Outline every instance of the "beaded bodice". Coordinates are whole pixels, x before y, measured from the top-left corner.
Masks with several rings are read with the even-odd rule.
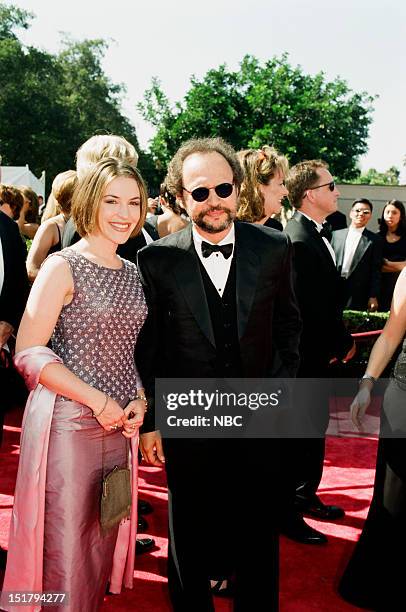
[[[135,366],[134,351],[136,340],[147,314],[147,308],[136,266],[127,260],[122,260],[122,268],[116,270],[98,265],[70,248],[51,256],[62,256],[69,264],[74,284],[74,296],[71,302],[63,307],[51,338],[52,350],[61,357],[66,367],[85,382],[121,402],[134,397],[137,388],[142,385]]]

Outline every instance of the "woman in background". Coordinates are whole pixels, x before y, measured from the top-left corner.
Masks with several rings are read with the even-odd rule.
[[[39,207],[38,198],[35,192],[29,187],[23,186],[19,188],[24,198],[24,204],[17,222],[19,226],[20,232],[24,238],[32,239],[39,227]]]
[[[383,239],[383,262],[381,280],[381,292],[378,298],[379,310],[384,311],[389,311],[395,286],[400,273],[406,265],[406,217],[405,208],[402,202],[398,200],[392,200],[387,202],[383,210],[381,218],[379,221],[380,226],[379,233]]]
[[[183,229],[188,224],[187,213],[179,204],[175,196],[168,191],[165,181],[160,185],[159,204],[164,212],[162,214],[150,216],[148,220],[151,225],[156,229],[160,238]]]
[[[289,167],[287,159],[270,146],[265,146],[260,149],[251,149],[240,151],[238,155],[244,174],[244,178],[239,197],[239,208],[237,214],[237,218],[242,221],[261,224],[275,229],[282,230],[282,224],[273,217],[281,212],[283,199],[289,194],[284,182]]]
[[[70,215],[72,197],[77,184],[77,174],[72,169],[57,175],[53,182],[51,195],[57,204],[57,215],[42,222],[33,240],[27,259],[27,270],[29,279],[32,283],[36,277],[43,262],[49,254],[61,250],[63,232],[67,221]]]

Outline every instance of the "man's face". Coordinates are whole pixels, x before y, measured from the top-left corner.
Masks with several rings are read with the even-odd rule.
[[[367,204],[363,203],[356,203],[352,208],[350,212],[351,224],[353,227],[358,229],[366,226],[369,221],[371,217],[371,212],[370,208]]]
[[[312,208],[319,218],[325,219],[330,214],[337,210],[337,201],[340,193],[335,185],[332,191],[330,186],[334,180],[330,172],[325,168],[318,168],[317,172],[319,179],[312,189],[307,192],[311,194],[311,202]]]
[[[188,156],[183,162],[183,202],[188,213],[200,234],[207,235],[212,241],[216,240],[220,241],[227,233],[236,215],[237,205],[237,193],[234,185],[229,197],[224,198],[220,197],[213,188],[224,183],[233,184],[233,175],[231,167],[223,156],[215,151],[209,153],[195,153]],[[208,198],[202,202],[196,201],[190,192],[200,187],[209,188]]]

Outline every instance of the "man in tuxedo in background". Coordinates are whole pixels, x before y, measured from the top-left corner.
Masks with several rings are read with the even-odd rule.
[[[28,280],[25,263],[26,253],[25,245],[20,235],[16,222],[0,210],[0,351],[2,351],[2,364],[0,364],[0,387],[1,391],[0,402],[0,444],[2,435],[3,423],[3,409],[13,401],[12,393],[13,391],[12,384],[15,373],[11,367],[4,367],[10,362],[8,349],[3,349],[7,344],[12,334],[16,334],[25,307],[28,294]]]
[[[290,202],[296,211],[284,230],[292,241],[294,252],[294,286],[303,323],[303,329],[300,344],[300,367],[298,373],[299,378],[319,379],[329,377],[329,364],[335,360],[347,361],[355,354],[355,345],[342,320],[342,283],[336,268],[335,255],[330,243],[331,230],[323,224],[327,216],[337,209],[338,190],[326,164],[318,159],[300,163],[291,168],[286,181]],[[325,543],[327,539],[325,535],[311,528],[303,519],[303,513],[319,519],[333,520],[344,516],[344,511],[340,508],[323,504],[316,493],[321,479],[325,450],[325,440],[323,435],[309,439],[301,439],[294,442],[293,451],[296,457],[295,489],[296,493],[294,509],[286,515],[283,531],[288,537],[304,543],[315,544]],[[328,397],[321,392],[315,392],[311,406],[307,406],[321,433],[327,429],[329,417]]]
[[[257,378],[294,376],[297,370],[300,320],[292,286],[290,241],[283,233],[252,224],[234,222],[242,173],[235,151],[221,139],[200,139],[186,142],[171,160],[168,172],[168,188],[181,200],[192,221],[189,226],[152,244],[139,252],[138,262],[149,308],[149,315],[136,347],[136,360],[151,406],[146,414],[140,443],[143,457],[157,467],[166,461],[169,492],[169,552],[168,585],[175,612],[206,612],[214,610],[209,581],[217,559],[225,576],[235,573],[235,610],[278,610],[278,544],[276,517],[285,467],[278,440],[194,439],[164,439],[164,445],[153,421],[154,378]],[[262,540],[255,545],[247,532],[247,517],[252,514],[252,493],[260,497],[254,516]],[[252,550],[256,545],[266,550],[268,564]],[[248,490],[242,477],[250,474]]]
[[[348,309],[377,311],[378,307],[378,297],[380,289],[383,242],[379,235],[369,231],[366,227],[372,215],[373,205],[367,198],[359,198],[354,201],[350,212],[351,224],[349,228],[333,232],[332,244],[336,257],[336,263],[338,271],[344,281],[344,307]]]

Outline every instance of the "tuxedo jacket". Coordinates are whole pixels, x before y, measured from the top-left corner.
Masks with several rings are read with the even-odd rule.
[[[149,309],[147,320],[137,342],[136,361],[150,403],[153,404],[155,377],[211,378],[220,374],[216,370],[216,349],[212,324],[198,258],[194,247],[191,224],[185,229],[163,238],[141,250],[138,255],[138,265]],[[276,230],[235,221],[236,304],[240,355],[244,377],[287,377],[295,375],[298,367],[298,350],[301,321],[293,289],[291,267],[291,244],[286,235]],[[143,427],[144,432],[155,430],[153,410],[149,409]]]
[[[369,298],[379,296],[381,280],[381,275],[383,242],[381,237],[365,228],[356,249],[349,271],[348,277],[344,280],[345,290],[345,300],[344,304],[346,308],[358,310],[366,310],[368,305]],[[339,274],[341,275],[344,257],[345,243],[349,232],[348,228],[333,232],[332,245],[336,255],[336,263]]]
[[[2,246],[3,259],[4,263],[4,279],[2,288],[0,294],[0,321],[5,321],[11,324],[16,330],[18,326],[25,308],[26,302],[28,295],[28,281],[25,263],[26,255],[26,247],[20,235],[16,222],[0,211],[0,238]]]
[[[285,231],[292,241],[294,252],[293,264],[294,268],[294,286],[303,323],[303,328],[300,346],[300,355],[301,365],[298,376],[315,377],[323,376],[331,358],[335,357],[340,358],[344,357],[352,345],[352,338],[345,328],[342,319],[342,283],[332,257],[324,241],[313,222],[296,212],[286,225]]]

